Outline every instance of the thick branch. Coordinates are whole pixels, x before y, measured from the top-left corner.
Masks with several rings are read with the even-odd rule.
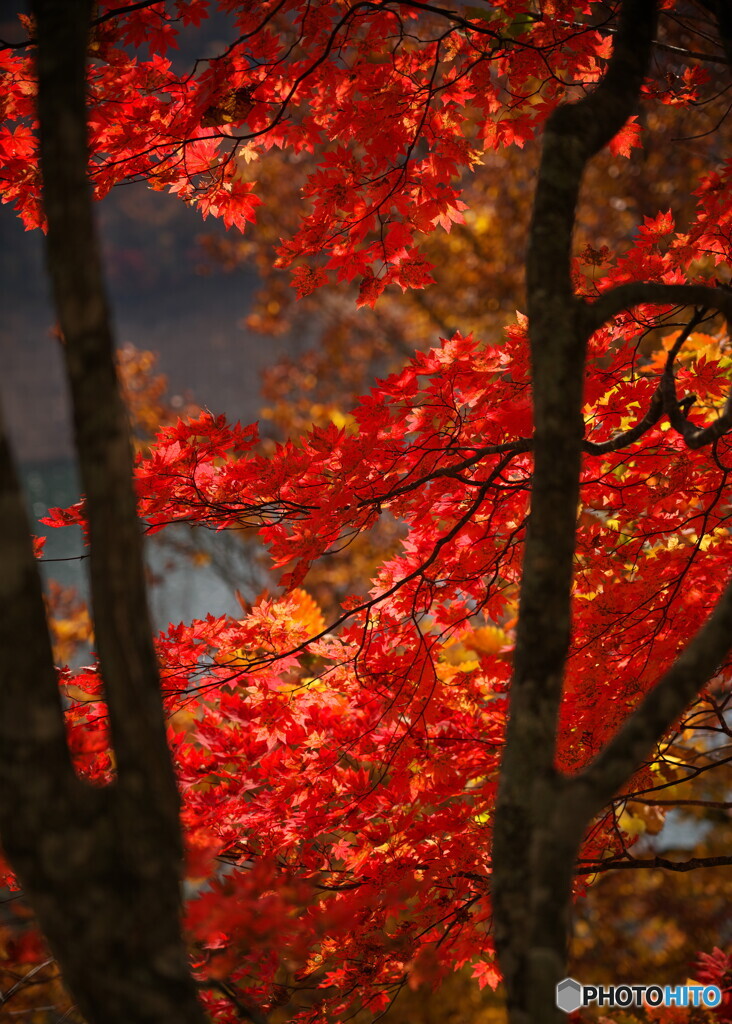
[[[582,450],[588,454],[599,455],[618,450],[637,441],[659,421],[664,410],[663,398],[659,387],[653,395],[646,414],[632,427],[621,432],[605,442],[594,443],[586,440],[582,445]]]
[[[672,426],[684,439],[688,447],[692,449],[703,447],[717,440],[729,431],[732,426],[732,386],[723,411],[715,421],[706,427],[699,427],[689,420],[685,411],[678,399],[676,394],[675,379],[669,368],[663,374],[661,385],[664,409],[667,413]],[[695,396],[688,396],[686,400],[691,402],[695,401]]]
[[[677,399],[673,369],[673,360],[686,337],[703,318],[709,307],[716,309],[723,314],[728,323],[732,325],[732,291],[700,285],[675,285],[650,282],[631,282],[611,289],[587,307],[584,314],[591,333],[598,329],[615,315],[639,305],[695,305],[699,308],[669,355],[658,393],[661,403],[661,411],[666,413],[672,426],[684,439],[689,448],[696,449],[712,443],[732,429],[732,387],[722,413],[715,422],[705,427],[699,427],[687,418],[688,409]],[[691,404],[695,399],[691,396],[684,401]]]
[[[715,422],[705,427],[698,427],[688,419],[688,411],[697,399],[695,395],[687,395],[680,403],[677,398],[673,364],[686,341],[698,325],[703,322],[707,314],[706,309],[698,309],[682,331],[667,355],[666,365],[661,379],[660,390],[663,409],[667,414],[672,428],[683,437],[688,447],[692,449],[699,448],[712,443],[728,432],[732,424],[732,388],[723,412]]]
[[[586,307],[586,323],[591,334],[617,315],[639,305],[667,305],[696,306],[716,309],[724,316],[728,323],[732,325],[732,292],[725,289],[693,284],[668,284],[653,282],[631,282],[611,288]]]
[[[571,780],[570,787],[584,791],[590,814],[598,813],[624,783],[647,759],[656,745],[717,670],[732,647],[732,583],[727,586],[714,611],[662,678],[597,757],[580,775]]]

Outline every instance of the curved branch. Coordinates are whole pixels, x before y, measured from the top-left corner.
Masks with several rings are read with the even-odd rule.
[[[697,306],[717,309],[727,320],[728,324],[732,324],[732,292],[724,288],[692,284],[667,284],[656,282],[631,282],[611,288],[594,301],[585,305],[585,318],[588,329],[591,333],[599,329],[615,316],[639,305]]]
[[[664,404],[660,385],[653,395],[647,412],[634,426],[622,432],[605,442],[595,443],[585,440],[582,445],[583,452],[593,455],[598,455],[616,451],[638,440],[660,420],[664,410]]]
[[[668,368],[662,376],[661,389],[663,397],[663,408],[667,413],[672,426],[684,439],[689,448],[696,449],[712,443],[728,432],[732,426],[732,386],[725,403],[724,410],[717,420],[705,427],[698,427],[687,418],[683,407],[676,397],[675,379]],[[695,396],[688,396],[684,401],[692,404]]]
[[[639,305],[694,305],[699,307],[669,354],[659,388],[661,407],[659,414],[666,413],[674,430],[682,436],[689,448],[696,449],[712,443],[732,429],[732,386],[722,413],[715,422],[705,427],[699,427],[688,419],[688,411],[694,400],[694,396],[688,396],[680,403],[677,398],[673,370],[675,356],[694,327],[703,320],[709,307],[718,310],[727,320],[728,325],[732,325],[732,291],[723,288],[689,284],[668,284],[653,282],[632,282],[612,288],[591,303],[585,306],[584,317],[591,334],[615,316]]]

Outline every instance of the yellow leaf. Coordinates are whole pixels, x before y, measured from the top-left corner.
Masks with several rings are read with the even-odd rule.
[[[455,642],[445,646],[439,657],[440,662],[456,668],[468,664],[470,668],[474,668],[478,660],[478,656],[475,652],[470,650],[465,642]]]
[[[284,600],[288,606],[288,610],[294,622],[300,626],[313,636],[323,632],[327,627],[320,607],[311,596],[303,588],[295,588]]]
[[[467,637],[463,639],[463,645],[470,651],[475,651],[481,654],[499,654],[505,646],[509,644],[509,637],[502,628],[495,626],[484,626],[476,629]]]
[[[635,837],[646,832],[647,828],[646,822],[640,817],[626,809],[619,816],[617,820],[618,827],[629,836]]]

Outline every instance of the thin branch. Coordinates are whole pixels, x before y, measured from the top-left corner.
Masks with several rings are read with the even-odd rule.
[[[693,50],[654,39],[653,47],[662,51],[671,53],[687,60],[692,59],[702,62],[724,66],[728,66],[728,58]],[[614,36],[617,32],[617,28],[606,24],[590,26],[584,26],[577,22],[559,20],[559,23],[578,29],[591,29],[602,35]]]
[[[236,1010],[239,1017],[244,1020],[250,1021],[254,1024],[267,1024],[268,1017],[250,1002],[245,1003],[241,997],[236,993],[232,986],[219,979],[207,979],[197,982],[200,988],[216,990],[226,997]]]
[[[91,21],[91,26],[96,26],[104,23],[119,16],[123,16],[145,8],[162,5],[165,0],[138,0],[140,1],[112,9],[99,16]],[[24,40],[12,43],[5,40],[0,40],[0,50],[7,49],[23,49],[37,45],[37,39],[34,35]],[[163,16],[165,12],[160,12]]]
[[[4,994],[0,993],[0,1007],[4,1007],[12,998],[28,984],[33,977],[45,968],[56,961],[51,957],[33,967],[25,974]]]
[[[645,806],[673,807],[690,806],[702,807],[711,810],[727,810],[732,809],[732,801],[718,801],[699,799],[684,799],[654,800],[641,797],[626,797],[623,802],[628,803],[632,802],[642,804]]]
[[[660,869],[676,872],[686,872],[703,868],[723,867],[732,866],[732,855],[718,855],[720,856],[697,857],[682,861],[674,861],[660,856],[640,859],[634,858],[619,860],[610,859],[602,860],[588,867],[585,862],[580,861],[575,871],[575,875],[592,875],[615,870]]]
[[[715,16],[723,46],[725,51],[726,63],[732,70],[732,7],[728,0],[700,0],[701,4]]]

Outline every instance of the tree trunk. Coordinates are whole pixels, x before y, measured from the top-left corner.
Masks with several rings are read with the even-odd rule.
[[[92,603],[97,644],[117,768],[117,779],[108,787],[92,787],[76,776],[66,746],[63,714],[46,624],[41,589],[22,501],[6,439],[0,439],[0,591],[4,612],[0,620],[1,679],[0,687],[0,833],[6,853],[21,882],[79,1008],[91,1024],[202,1024],[205,1019],[188,966],[181,930],[180,878],[182,859],[176,784],[167,747],[159,681],[146,600],[141,532],[136,515],[129,427],[117,384],[113,343],[87,179],[86,105],[86,56],[91,0],[38,0],[34,8],[37,27],[41,162],[48,233],[47,260],[53,286],[73,404],[75,438],[89,522]]]
[[[608,290],[591,304],[573,294],[570,271],[571,248],[581,176],[587,163],[619,130],[636,109],[656,27],[655,0],[624,0],[608,71],[594,92],[578,103],[560,106],[547,123],[534,207],[527,270],[535,427],[531,511],[524,560],[510,715],[495,818],[493,868],[495,942],[507,989],[510,1024],[556,1024],[566,1018],[555,1006],[556,984],[565,977],[574,867],[583,836],[592,821],[640,766],[723,661],[732,646],[732,583],[728,584],[706,623],[592,763],[570,779],[555,768],[557,722],[570,635],[571,587],[583,433],[581,410],[586,345],[592,333],[617,314],[640,304],[715,307],[732,324],[732,296],[727,290],[699,285],[635,282]],[[713,443],[732,423],[732,403],[714,424],[699,429],[681,416],[670,369],[657,396],[663,411],[691,449]],[[732,54],[732,16],[724,0],[706,0],[716,15],[725,53]]]
[[[562,1018],[554,1003],[554,986],[565,974],[572,872],[585,821],[566,818],[565,782],[554,767],[557,721],[570,633],[570,597],[584,425],[581,414],[586,345],[589,335],[583,301],[575,297],[569,267],[577,201],[583,173],[588,160],[618,132],[636,107],[655,26],[655,3],[650,0],[626,0],[607,73],[595,91],[580,102],[561,106],[547,122],[533,212],[527,266],[527,303],[531,344],[535,430],[531,510],[524,558],[511,704],[494,830],[493,871],[495,941],[507,989],[511,1024],[549,1024]]]

